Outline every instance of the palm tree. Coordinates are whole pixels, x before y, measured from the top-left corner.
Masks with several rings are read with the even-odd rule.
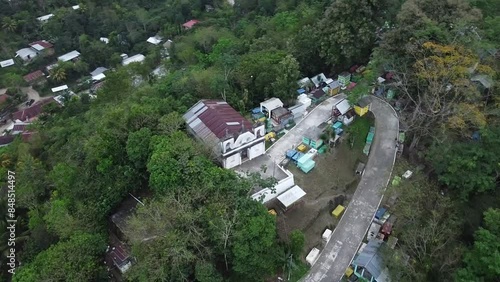
[[[65,80],[67,76],[65,68],[64,69],[61,65],[57,66],[53,69],[51,71],[51,76],[54,81],[60,82]]]
[[[2,22],[2,28],[10,32],[14,32],[17,28],[17,22],[16,20],[9,17],[4,17],[3,21]]]

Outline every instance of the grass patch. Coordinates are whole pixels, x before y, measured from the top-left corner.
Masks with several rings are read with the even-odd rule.
[[[349,143],[352,148],[356,150],[362,150],[366,142],[366,138],[368,134],[370,127],[374,125],[374,119],[366,115],[362,117],[357,117],[351,125],[346,129],[349,134]]]

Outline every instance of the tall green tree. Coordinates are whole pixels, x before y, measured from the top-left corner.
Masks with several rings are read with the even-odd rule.
[[[33,261],[20,267],[13,277],[13,281],[20,282],[37,281],[89,281],[98,279],[104,270],[104,268],[96,259],[104,253],[106,246],[106,242],[103,236],[99,234],[75,234],[67,241],[62,241],[50,247],[50,248],[36,256]]]
[[[490,209],[484,213],[484,227],[481,227],[476,231],[474,244],[471,250],[467,251],[464,257],[464,267],[458,270],[456,274],[455,281],[459,282],[472,281],[497,281],[500,276],[500,209]]]
[[[277,233],[276,234],[275,218],[267,213],[264,208],[259,202],[249,203],[249,208],[254,210],[254,214],[248,214],[239,224],[235,233],[232,251],[234,256],[233,263],[233,270],[242,281],[260,281],[262,278],[275,272],[277,267],[277,253],[278,247],[276,243]],[[255,273],[261,274],[257,277]]]
[[[282,60],[281,60],[277,67],[277,74],[275,82],[272,83],[273,92],[275,97],[282,99],[287,105],[293,105],[295,101],[296,96],[297,82],[300,76],[299,65],[296,59],[292,55],[288,55]]]
[[[375,40],[375,32],[378,26],[382,24],[383,14],[385,7],[385,1],[363,0],[359,1],[349,0],[338,0],[332,2],[331,6],[326,10],[323,18],[317,25],[317,31],[320,35],[318,39],[320,43],[320,54],[330,65],[335,66],[339,65],[345,67],[357,61],[361,61],[369,56]]]

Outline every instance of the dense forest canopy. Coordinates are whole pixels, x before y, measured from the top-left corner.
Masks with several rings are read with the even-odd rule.
[[[127,236],[137,262],[125,276],[133,281],[259,281],[290,270],[289,257],[301,257],[303,239],[299,231],[286,240],[278,239],[275,220],[261,204],[248,198],[252,189],[266,181],[257,177],[243,178],[214,164],[211,153],[186,134],[182,114],[200,99],[223,99],[244,114],[266,98],[277,97],[289,105],[295,101],[296,80],[323,72],[333,76],[355,64],[369,65],[367,74],[350,95],[353,100],[369,93],[378,73],[393,72],[401,100],[400,118],[408,125],[409,140],[407,157],[412,163],[424,166],[426,175],[405,194],[396,207],[402,218],[400,250],[413,257],[408,266],[395,264],[390,274],[408,281],[496,281],[500,278],[499,213],[500,138],[499,91],[500,2],[495,0],[452,1],[442,0],[234,0],[234,6],[222,0],[167,1],[121,0],[84,1],[48,0],[1,0],[0,61],[14,58],[16,51],[35,41],[46,40],[54,45],[55,54],[41,57],[26,65],[16,59],[15,66],[0,69],[0,88],[18,89],[25,86],[22,76],[56,62],[58,56],[75,49],[82,53],[78,63],[58,63],[49,73],[48,87],[65,84],[78,88],[93,69],[101,67],[113,68],[94,100],[84,93],[80,99],[68,99],[63,107],[48,105],[34,126],[36,134],[28,144],[19,140],[1,149],[1,175],[16,171],[16,204],[18,220],[16,249],[19,263],[13,281],[93,281],[108,280],[103,258],[106,249],[108,218],[131,193],[149,195],[130,220]],[[173,41],[167,60],[161,46],[147,44],[146,39],[157,34]],[[145,63],[121,67],[121,53],[146,55]],[[474,75],[486,76],[493,82],[490,87],[479,86],[469,78]],[[160,66],[168,70],[165,77],[151,76],[151,70]],[[193,19],[201,21],[192,30],[183,30],[182,24]],[[6,256],[2,253],[2,282],[11,276],[5,270]],[[2,251],[6,251],[8,234],[4,227],[2,235]],[[6,219],[7,200],[2,196],[2,216]],[[54,14],[46,23],[38,22],[37,17]],[[48,88],[41,88],[41,95],[49,94]],[[101,36],[110,39],[108,44],[101,41]],[[155,239],[144,242],[145,234]],[[470,137],[477,132],[480,138]]]

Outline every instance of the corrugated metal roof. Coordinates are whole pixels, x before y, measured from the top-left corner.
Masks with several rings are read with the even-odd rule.
[[[383,268],[383,261],[378,251],[382,242],[378,240],[370,240],[363,250],[356,258],[353,262],[354,265],[360,266],[364,268],[375,278],[379,277],[381,275]]]
[[[43,72],[40,70],[38,70],[23,76],[23,79],[27,82],[31,82],[45,76]]]
[[[184,116],[186,122],[199,138],[204,140],[213,138],[220,139],[227,135],[231,135],[252,130],[252,124],[248,121],[228,104],[224,101],[206,100],[201,100],[188,111]]]

